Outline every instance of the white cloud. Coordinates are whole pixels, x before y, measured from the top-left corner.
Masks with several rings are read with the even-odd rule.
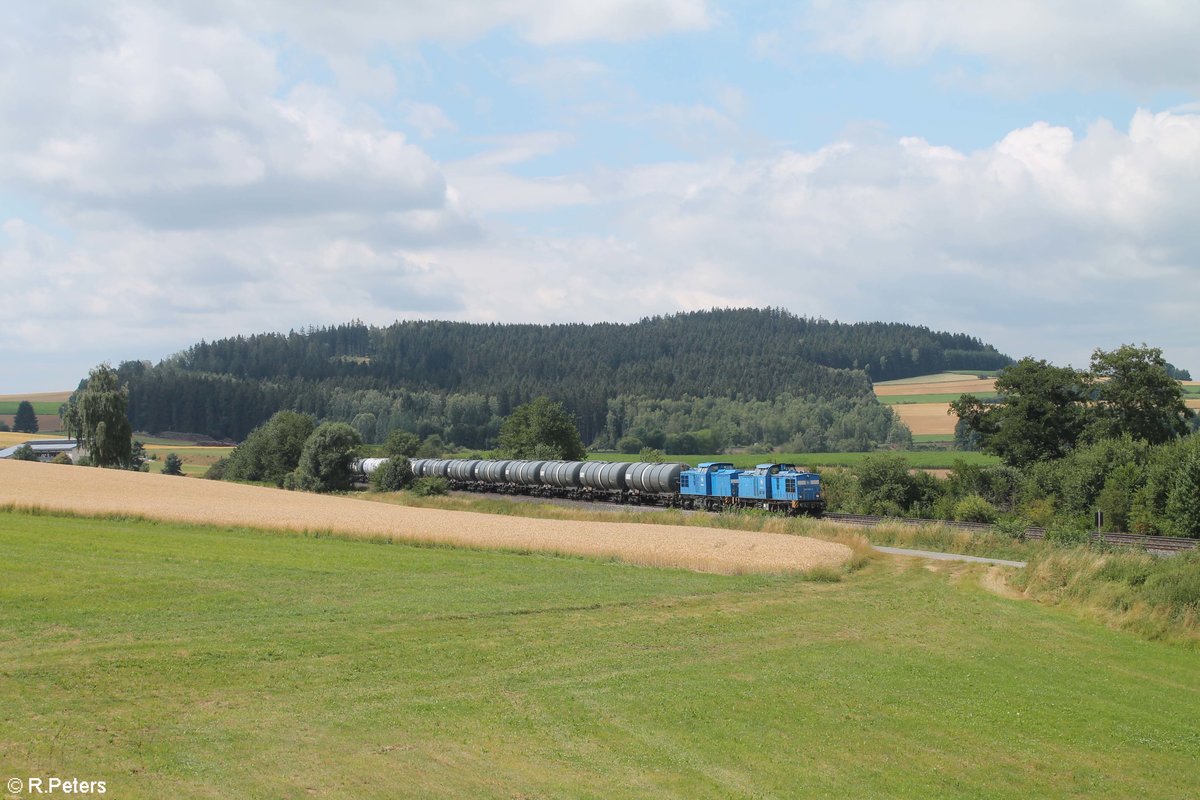
[[[1073,85],[1094,87],[1116,84],[1148,90],[1200,88],[1200,60],[1195,57],[1196,42],[1200,37],[1200,14],[1191,0],[1171,0],[1149,3],[1138,0],[1112,0],[1099,5],[1088,0],[1006,0],[1002,2],[961,2],[957,0],[821,0],[812,5],[804,23],[819,48],[858,59],[880,57],[902,62],[922,62],[941,49],[988,59],[996,70],[984,78],[985,85],[1022,88]]]
[[[511,27],[535,44],[558,44],[596,40],[626,41],[679,30],[696,30],[708,27],[714,19],[706,0],[508,0],[499,3],[488,0],[349,0],[337,3],[285,0],[174,0],[172,7],[198,21],[239,18],[258,28],[287,31],[308,46],[321,51],[361,51],[375,44],[409,44],[427,40],[468,42],[498,28]]]
[[[432,138],[441,133],[457,131],[455,123],[436,105],[418,102],[407,102],[405,106],[405,119],[408,125],[417,131],[422,138],[427,139]]]
[[[1084,364],[1092,348],[1142,340],[1164,347],[1177,364],[1200,364],[1191,310],[1200,307],[1200,239],[1191,218],[1200,201],[1200,116],[1139,111],[1124,132],[1100,120],[1082,136],[1040,122],[1012,132],[988,148],[966,153],[915,138],[838,142],[812,152],[787,152],[756,160],[663,164],[580,177],[579,200],[610,210],[610,236],[512,238],[488,243],[485,249],[440,253],[474,285],[486,289],[466,307],[482,319],[630,319],[664,310],[734,304],[781,305],[803,313],[861,320],[900,320],[980,334],[1013,352]],[[552,297],[535,295],[548,282],[564,291]]]

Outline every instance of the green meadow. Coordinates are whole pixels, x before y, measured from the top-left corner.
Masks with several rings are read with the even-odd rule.
[[[975,567],[936,571],[881,559],[835,583],[766,576],[725,577],[542,555],[388,545],[326,537],[0,512],[0,776],[52,776],[106,781],[109,797],[258,798],[534,797],[1177,798],[1193,796],[1200,781],[1200,656],[1194,648],[1148,641],[1090,623],[1077,614],[983,591]]]

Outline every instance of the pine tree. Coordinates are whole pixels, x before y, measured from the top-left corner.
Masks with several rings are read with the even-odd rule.
[[[12,428],[15,432],[37,433],[39,429],[38,420],[33,405],[27,400],[23,400],[19,403]]]

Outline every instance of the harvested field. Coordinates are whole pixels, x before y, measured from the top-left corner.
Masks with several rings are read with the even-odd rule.
[[[958,380],[929,380],[905,384],[875,384],[874,394],[879,397],[887,397],[932,394],[989,394],[995,392],[995,380],[973,378],[961,376],[952,376]],[[939,379],[943,376],[932,376]]]
[[[27,438],[37,438],[48,432],[57,432],[61,431],[61,418],[56,414],[51,415],[43,414],[36,414],[39,431],[37,434],[21,434]],[[15,424],[15,415],[11,414],[0,414],[0,419],[11,427]]]
[[[620,523],[529,519],[403,507],[345,497],[319,495],[161,475],[0,460],[0,503],[93,515],[130,515],[169,521],[306,532],[332,532],[347,536],[501,549],[539,551],[615,559],[640,565],[682,568],[722,574],[802,572],[820,567],[838,567],[853,555],[844,545],[796,536],[704,528]]]
[[[22,400],[27,400],[33,403],[45,402],[48,403],[63,403],[67,401],[72,393],[71,391],[60,391],[56,392],[29,393],[19,394],[0,394],[0,403],[5,402],[18,402]]]
[[[901,404],[889,406],[909,428],[914,435],[941,434],[953,434],[958,417],[948,413],[949,405],[942,403],[928,403],[926,404]]]

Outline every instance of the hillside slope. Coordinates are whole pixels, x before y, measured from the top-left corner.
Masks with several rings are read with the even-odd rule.
[[[874,405],[870,380],[922,374],[949,368],[996,368],[1010,359],[968,335],[934,332],[922,327],[881,323],[846,324],[802,318],[777,309],[739,309],[689,313],[648,319],[632,324],[511,325],[418,321],[375,327],[356,322],[330,328],[202,342],[154,367],[134,363],[122,365],[122,377],[131,388],[131,416],[135,427],[151,431],[180,430],[240,438],[279,408],[295,408],[326,418],[352,420],[360,414],[372,414],[376,431],[386,431],[379,418],[426,434],[435,432],[465,446],[483,447],[494,438],[497,422],[517,405],[541,394],[563,401],[576,415],[585,440],[611,440],[639,423],[626,419],[630,399],[685,403],[695,398],[724,398],[741,403],[790,401],[831,405],[826,416],[841,417],[862,405]],[[842,436],[864,442],[886,437],[890,414],[863,424],[872,430]],[[657,410],[661,418],[674,412]]]

